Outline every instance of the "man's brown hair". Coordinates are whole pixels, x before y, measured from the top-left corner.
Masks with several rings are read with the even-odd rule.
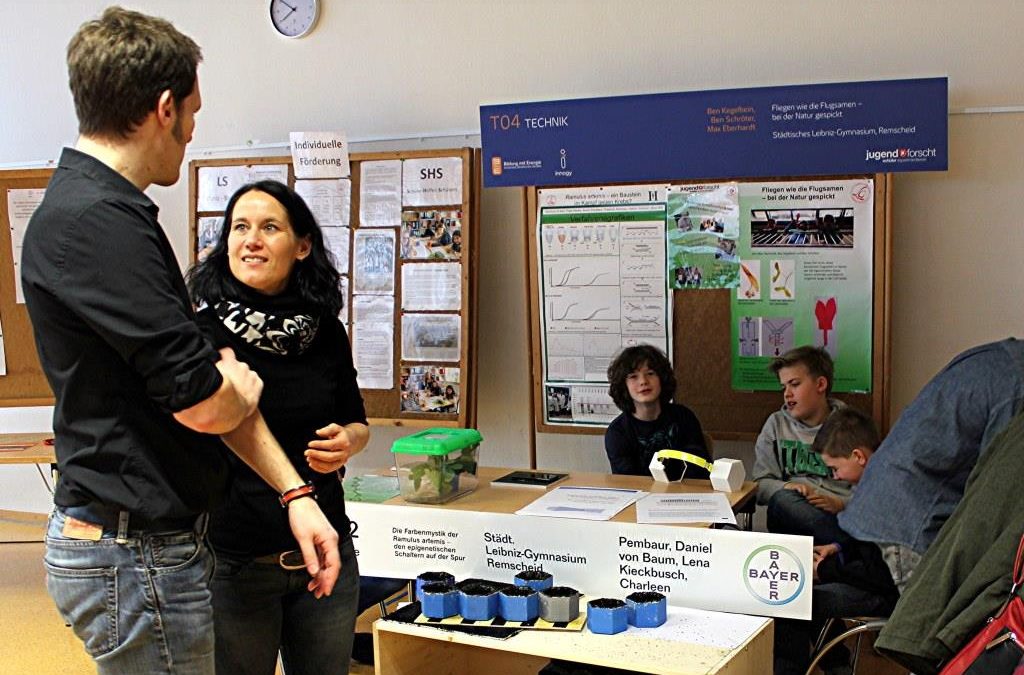
[[[114,6],[106,9],[100,18],[84,23],[70,41],[67,51],[69,81],[79,122],[79,133],[86,136],[125,138],[154,110],[161,94],[166,90],[171,90],[178,112],[184,99],[191,94],[195,85],[197,66],[202,59],[201,50],[193,40],[181,33],[168,21]]]

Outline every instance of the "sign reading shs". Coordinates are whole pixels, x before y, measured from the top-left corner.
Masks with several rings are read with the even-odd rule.
[[[917,79],[704,91],[480,106],[485,186],[559,185],[742,177],[787,176],[939,170],[947,169],[947,78]]]
[[[403,161],[403,206],[458,206],[462,204],[463,169],[461,157],[439,157],[433,158],[408,159]]]

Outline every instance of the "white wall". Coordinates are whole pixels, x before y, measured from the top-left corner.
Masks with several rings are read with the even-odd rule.
[[[552,1],[422,0],[325,0],[320,25],[310,37],[295,42],[276,38],[270,30],[263,0],[138,0],[125,5],[168,18],[202,45],[206,59],[200,74],[203,102],[191,156],[209,156],[203,149],[279,143],[296,129],[345,129],[357,150],[477,145],[478,105],[485,103],[756,86],[949,75],[951,109],[1024,105],[1024,47],[1017,34],[1024,23],[1024,2],[986,0],[967,5],[953,0],[868,1],[778,0],[767,2],[580,0]],[[1024,237],[1017,197],[1024,182],[1024,114],[953,115],[950,120],[950,172],[898,175],[895,190],[894,341],[893,413],[898,413],[933,372],[958,351],[976,343],[1022,332],[1019,305],[1012,292],[1024,286],[1024,273],[1017,260]],[[526,465],[529,422],[523,245],[518,191],[485,190],[481,232],[479,420],[486,462]],[[108,4],[97,0],[0,1],[0,166],[19,166],[56,157],[62,144],[74,142],[75,124],[63,62],[63,47],[78,25]],[[537,439],[540,466],[602,470],[607,467],[600,438],[543,434]],[[152,190],[180,259],[186,259],[187,188]],[[0,510],[35,501],[36,484],[9,468],[0,470]],[[404,432],[376,429],[369,451],[353,463],[357,469],[387,464],[390,441]],[[0,410],[0,432],[28,422],[43,430],[47,416]],[[743,444],[727,444],[730,454],[749,451]]]

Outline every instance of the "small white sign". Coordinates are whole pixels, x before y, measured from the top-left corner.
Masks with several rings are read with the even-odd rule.
[[[435,158],[406,159],[403,163],[403,191],[402,202],[405,206],[460,205],[462,201],[462,184],[463,180],[462,159],[458,157],[439,157]]]
[[[348,147],[344,132],[290,132],[290,143],[294,172],[296,179],[325,178],[347,178],[350,174]]]
[[[401,223],[401,185],[402,177],[401,160],[380,160],[360,162],[360,203],[359,226],[364,227],[398,227]]]
[[[22,244],[29,220],[43,199],[45,192],[45,188],[31,188],[27,189],[7,189],[7,197],[8,217],[11,233],[11,237],[16,303],[25,304],[21,280],[21,266]],[[0,349],[0,357],[4,351]]]
[[[245,184],[266,180],[275,180],[287,185],[288,179],[287,165],[283,164],[264,165],[256,164],[240,166],[221,166],[199,167],[198,174],[197,211],[204,212],[224,211],[231,196]]]

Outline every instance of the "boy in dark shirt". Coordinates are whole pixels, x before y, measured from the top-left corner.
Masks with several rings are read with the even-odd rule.
[[[609,426],[605,435],[605,447],[613,474],[650,476],[649,464],[657,451],[664,449],[682,450],[711,461],[699,421],[691,410],[680,404],[671,402],[676,391],[676,380],[669,360],[658,348],[648,345],[639,345],[623,349],[608,368],[609,394],[622,412]],[[684,475],[688,478],[709,478],[707,469],[688,464]]]

